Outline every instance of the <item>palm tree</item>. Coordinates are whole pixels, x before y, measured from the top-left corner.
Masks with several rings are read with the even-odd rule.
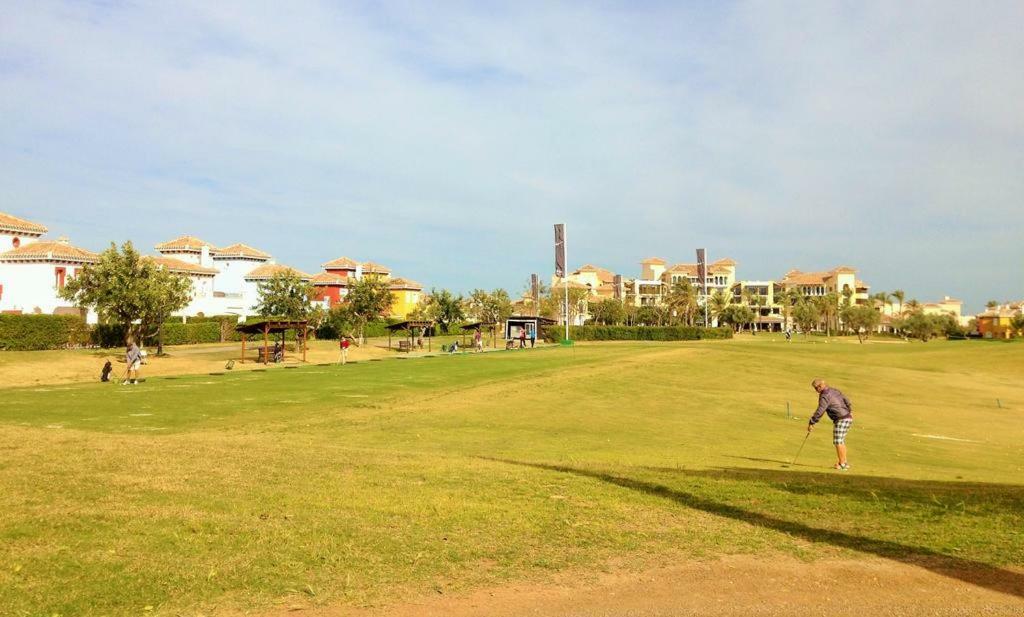
[[[775,294],[776,302],[782,306],[784,321],[784,328],[789,330],[793,306],[799,301],[799,294],[794,290],[783,290]]]
[[[919,311],[921,307],[920,302],[916,299],[912,299],[906,303],[908,310],[913,313]]]
[[[723,290],[719,289],[709,296],[709,311],[713,319],[717,320],[725,310],[731,303],[730,297]]]
[[[685,276],[671,285],[669,292],[665,298],[665,304],[672,312],[682,316],[687,325],[693,325],[694,315],[697,308],[697,290]]]
[[[896,299],[899,303],[899,314],[902,314],[903,310],[903,303],[906,296],[905,292],[901,289],[897,289],[891,293],[892,297]]]

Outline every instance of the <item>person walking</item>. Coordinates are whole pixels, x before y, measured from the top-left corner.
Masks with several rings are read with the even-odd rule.
[[[525,349],[526,345],[526,329],[524,325],[520,330],[519,335],[519,349]]]
[[[121,385],[137,385],[138,381],[138,373],[142,360],[141,352],[134,339],[130,339],[129,343],[127,347],[125,356],[127,371],[125,378]]]
[[[350,342],[346,336],[342,335],[339,342],[340,350],[340,364],[345,365],[347,361],[347,353],[349,348]]]
[[[482,352],[483,348],[482,341],[482,334],[480,328],[476,328],[474,334],[474,346],[477,352]]]
[[[536,328],[534,328],[530,330],[530,347],[534,349],[536,341],[537,333]]]
[[[836,449],[838,462],[834,465],[834,469],[845,470],[851,469],[847,457],[847,449],[845,443],[845,438],[850,429],[853,422],[852,405],[848,398],[836,388],[831,387],[822,379],[814,379],[811,386],[819,393],[819,404],[809,421],[806,432],[811,433],[814,426],[826,412],[833,423],[833,443]]]

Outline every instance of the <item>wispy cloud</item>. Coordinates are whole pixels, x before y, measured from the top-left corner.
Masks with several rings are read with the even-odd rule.
[[[876,288],[902,287],[923,298],[948,293],[965,296],[976,306],[991,297],[1024,296],[1024,112],[1024,40],[1018,34],[1024,11],[1021,3],[707,3],[468,4],[294,2],[285,7],[226,1],[161,4],[32,2],[8,7],[0,24],[0,209],[35,218],[91,247],[130,237],[145,247],[185,231],[219,242],[248,241],[305,270],[342,253],[388,263],[403,275],[454,289],[500,285],[517,288],[531,271],[550,271],[550,223],[568,222],[572,256],[631,273],[644,255],[688,260],[697,244],[738,259],[743,278],[774,278],[791,267],[820,268],[849,262]]]

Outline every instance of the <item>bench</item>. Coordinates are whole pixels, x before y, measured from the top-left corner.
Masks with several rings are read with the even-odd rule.
[[[406,340],[402,340],[398,342],[398,351],[407,353],[412,351],[412,346],[410,341]]]

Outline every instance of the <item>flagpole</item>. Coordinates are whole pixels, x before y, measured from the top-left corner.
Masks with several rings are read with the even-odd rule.
[[[565,263],[563,276],[565,299],[565,340],[569,341],[569,303],[568,280],[567,276],[568,272],[567,245],[567,230],[563,232],[563,250],[565,257]]]

